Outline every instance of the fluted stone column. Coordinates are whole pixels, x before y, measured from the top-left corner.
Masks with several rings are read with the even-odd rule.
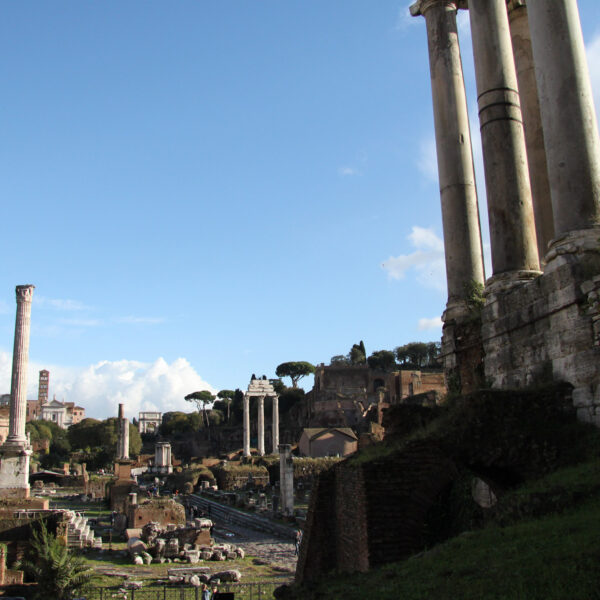
[[[527,7],[525,0],[507,0],[508,16],[522,111],[532,197],[539,258],[542,260],[548,250],[548,245],[554,237],[554,224],[547,164],[537,85],[532,50]]]
[[[590,235],[589,230],[600,226],[600,149],[596,116],[585,54],[585,50],[576,0],[529,0],[528,6],[533,54],[535,64],[547,159],[556,236],[562,236],[579,231],[585,237],[586,229],[592,246],[597,242],[597,233]]]
[[[278,396],[276,395],[272,397],[272,432],[273,450],[273,454],[277,454],[279,450],[279,419]]]
[[[250,419],[249,400],[249,396],[246,394],[244,394],[243,401],[243,454],[246,458],[250,456]]]
[[[258,399],[258,452],[262,457],[265,453],[265,446],[264,435],[265,431],[264,414],[264,404],[265,396],[259,396]]]
[[[469,7],[478,96],[478,102],[487,194],[492,256],[493,274],[487,285],[488,293],[537,276],[540,272],[530,187],[527,158],[515,67],[505,0],[469,0]]]
[[[448,301],[444,317],[445,321],[466,311],[465,298],[473,283],[484,283],[484,273],[479,216],[468,113],[456,20],[457,4],[452,0],[420,0],[411,6],[412,16],[423,15],[426,20],[434,114],[439,181],[444,235],[445,256],[448,291]]]
[[[25,432],[27,405],[26,395],[27,391],[27,378],[31,317],[31,307],[34,285],[21,285],[16,287],[17,312],[16,317],[13,355],[9,433],[4,445],[20,446],[24,448],[27,444]]]

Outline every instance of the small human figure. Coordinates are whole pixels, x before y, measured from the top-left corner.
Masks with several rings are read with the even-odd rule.
[[[206,583],[203,583],[201,589],[201,600],[211,600],[211,592]]]
[[[211,599],[215,599],[219,597],[220,596],[218,590],[217,586],[214,586],[212,589],[212,594]]]
[[[300,546],[302,539],[302,532],[299,528],[296,530],[295,537],[295,555],[297,556],[299,553]]]
[[[116,516],[116,512],[112,510],[110,518],[111,527],[114,527],[115,523]]]

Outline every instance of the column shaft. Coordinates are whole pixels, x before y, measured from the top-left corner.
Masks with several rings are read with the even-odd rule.
[[[259,455],[263,456],[265,454],[264,431],[264,403],[265,397],[261,395],[258,399],[258,449]]]
[[[16,295],[17,307],[13,356],[9,429],[6,443],[25,446],[27,442],[25,431],[27,403],[26,395],[27,391],[27,373],[28,365],[32,299],[34,286],[30,285],[16,286]]]
[[[508,0],[508,15],[519,90],[520,101],[524,124],[524,129],[532,197],[539,258],[543,259],[548,249],[548,245],[554,237],[554,224],[544,138],[532,50],[527,8],[524,0]]]
[[[249,397],[244,393],[243,402],[243,454],[246,458],[250,456],[250,418],[249,401]]]
[[[276,395],[272,397],[272,428],[273,454],[277,454],[279,451],[279,417],[278,400],[278,396]]]
[[[487,194],[492,256],[493,274],[512,281],[529,278],[539,273],[539,263],[536,238],[521,110],[505,0],[469,0],[469,7],[478,96],[478,102]]]
[[[576,0],[530,0],[528,6],[533,54],[535,65],[547,158],[556,235],[599,226],[600,221],[600,150],[596,116],[585,54],[585,50]]]
[[[456,21],[456,2],[446,0],[423,0],[418,7],[418,13],[423,14],[426,20],[432,91],[440,192],[444,235],[445,257],[448,291],[448,301],[445,319],[452,318],[452,312],[465,310],[464,299],[473,282],[484,283],[484,273],[478,205],[467,104]]]

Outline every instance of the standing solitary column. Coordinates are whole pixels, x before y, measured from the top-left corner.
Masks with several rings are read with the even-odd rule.
[[[129,424],[128,420],[124,415],[124,405],[119,403],[118,422],[118,453],[117,458],[121,460],[125,460],[129,459]]]
[[[279,418],[278,399],[278,395],[274,395],[272,398],[272,428],[273,450],[273,454],[277,454],[279,450]]]
[[[473,283],[484,283],[484,274],[478,206],[468,114],[456,20],[457,3],[452,0],[420,0],[411,7],[411,14],[424,16],[426,20],[434,114],[439,181],[444,235],[445,257],[448,291],[448,299],[444,320],[450,319],[466,310],[465,298]]]
[[[31,307],[34,285],[21,285],[16,287],[17,312],[16,317],[13,355],[9,433],[4,445],[11,445],[25,447],[27,443],[25,432],[27,402],[26,398],[27,388],[27,377],[31,316]]]
[[[488,289],[492,290],[503,281],[509,284],[529,279],[540,274],[539,265],[521,110],[505,0],[469,0],[469,7],[478,96],[478,102],[488,205],[493,271],[493,276],[488,282]]]
[[[528,5],[532,47],[536,70],[552,200],[555,232],[557,236],[574,231],[595,228],[600,225],[600,150],[596,116],[585,54],[585,50],[576,0],[529,0]]]
[[[542,260],[548,250],[548,245],[554,237],[554,224],[545,148],[539,101],[531,43],[528,14],[525,0],[507,0],[508,16],[522,111],[530,181],[539,258]]]
[[[243,401],[243,454],[246,458],[250,456],[250,423],[249,396],[246,394],[244,394]]]
[[[259,396],[258,399],[258,452],[261,457],[265,454],[265,449],[264,434],[265,430],[264,425],[264,404],[265,396]]]

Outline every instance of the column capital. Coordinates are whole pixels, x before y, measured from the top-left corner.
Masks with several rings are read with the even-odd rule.
[[[453,9],[457,10],[459,6],[459,0],[418,0],[409,7],[410,12],[411,16],[418,16],[422,15],[424,16],[428,9],[436,5],[440,5],[447,6]]]
[[[16,286],[16,298],[17,302],[32,302],[33,291],[36,286],[29,284],[26,285],[20,285]]]

